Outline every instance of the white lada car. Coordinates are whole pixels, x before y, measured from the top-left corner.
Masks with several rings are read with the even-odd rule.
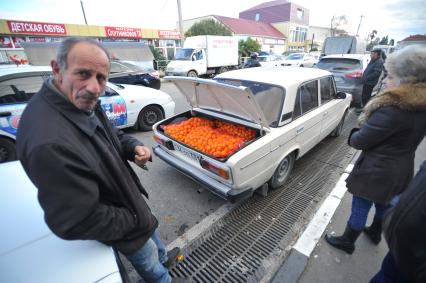
[[[326,70],[284,67],[272,68],[265,67],[231,71],[216,76],[214,80],[176,77],[166,77],[165,80],[174,83],[185,96],[192,107],[190,111],[185,112],[159,122],[153,126],[154,136],[158,144],[153,149],[154,153],[163,160],[183,173],[204,185],[214,193],[230,201],[251,196],[256,189],[278,188],[283,186],[293,167],[293,163],[329,135],[338,136],[341,132],[351,99],[351,95],[337,92],[332,74]],[[222,136],[227,129],[231,129],[228,136]],[[195,130],[197,122],[202,128]],[[237,144],[231,144],[236,139]],[[207,133],[205,138],[202,133]]]

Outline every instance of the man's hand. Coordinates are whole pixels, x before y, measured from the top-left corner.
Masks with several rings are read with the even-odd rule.
[[[142,166],[151,158],[151,154],[149,148],[145,146],[136,146],[135,149],[135,162],[138,166]]]

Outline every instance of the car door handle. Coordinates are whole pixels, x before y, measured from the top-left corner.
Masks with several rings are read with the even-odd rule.
[[[7,112],[0,112],[0,117],[7,117],[11,116],[11,112],[5,111]]]
[[[303,132],[304,128],[304,127],[305,126],[302,126],[298,128],[297,129],[296,131],[298,135],[300,133]]]

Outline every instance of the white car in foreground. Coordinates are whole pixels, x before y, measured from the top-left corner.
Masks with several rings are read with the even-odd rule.
[[[304,67],[313,67],[318,61],[314,56],[314,55],[307,53],[293,53],[289,55],[288,55],[285,60],[283,60],[281,65],[283,66]]]
[[[2,230],[0,238],[0,282],[62,283],[88,282],[109,283],[123,282],[112,248],[95,241],[68,241],[60,239],[51,232],[44,220],[44,214],[38,202],[36,188],[30,181],[21,165],[18,161],[0,164],[0,177],[2,184],[0,191],[0,226]]]
[[[174,113],[175,104],[171,97],[166,93],[159,90],[141,86],[118,84],[108,82],[105,92],[101,97],[101,105],[112,124],[119,128],[133,127],[145,131],[151,130],[153,125],[157,122],[165,118],[171,117]],[[50,67],[46,66],[34,67],[36,66],[29,66],[25,67],[18,67],[0,68],[0,163],[16,159],[15,146],[15,138],[21,115],[31,97],[40,90],[44,81],[52,75]]]
[[[154,137],[158,144],[152,151],[164,161],[207,187],[214,193],[230,201],[251,196],[256,189],[281,188],[291,172],[294,162],[329,135],[337,136],[341,133],[346,114],[352,97],[344,93],[337,93],[333,76],[330,72],[317,69],[278,67],[263,67],[232,71],[218,75],[214,80],[207,80],[188,78],[166,77],[165,80],[174,83],[192,106],[192,110],[162,121],[153,126]]]

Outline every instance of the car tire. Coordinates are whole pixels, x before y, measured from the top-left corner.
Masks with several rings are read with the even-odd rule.
[[[339,137],[341,134],[343,130],[344,123],[346,116],[347,112],[346,110],[342,118],[339,123],[336,127],[330,134],[331,137]]]
[[[187,73],[187,77],[198,77],[198,75],[196,71],[192,70],[191,70]]]
[[[15,144],[12,140],[5,138],[0,138],[0,163],[16,160],[17,159],[16,148]]]
[[[152,126],[159,121],[165,118],[162,110],[159,106],[149,105],[142,109],[139,114],[138,119],[138,126],[139,130],[144,131],[148,131],[152,130]]]
[[[303,63],[301,66],[300,64],[300,67],[304,67]]]
[[[295,155],[296,154],[292,153],[288,155],[280,162],[269,182],[269,184],[270,188],[275,189],[282,187],[287,180],[290,175],[294,165],[295,157]]]

